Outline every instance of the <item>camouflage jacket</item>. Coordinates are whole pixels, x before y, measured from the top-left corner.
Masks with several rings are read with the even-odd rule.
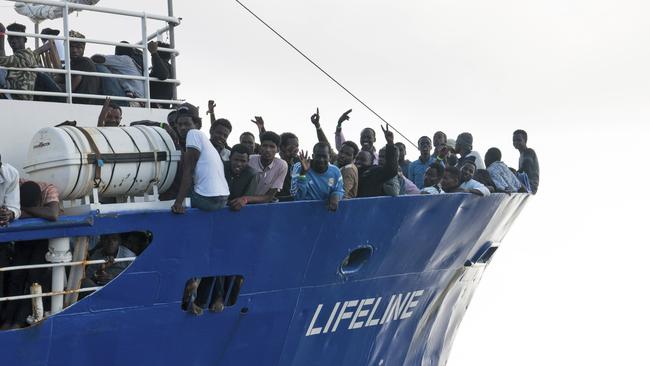
[[[36,57],[32,50],[27,48],[16,52],[13,55],[0,57],[0,66],[22,68],[29,68],[38,67]],[[36,76],[36,72],[18,71],[7,70],[6,83],[8,89],[23,90],[34,90]],[[13,94],[11,98],[19,100],[33,100],[33,96],[29,95],[19,95]]]

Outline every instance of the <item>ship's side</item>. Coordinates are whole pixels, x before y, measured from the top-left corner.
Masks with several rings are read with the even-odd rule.
[[[147,211],[65,217],[53,225],[29,218],[0,231],[0,242],[45,238],[86,236],[131,231],[150,231],[154,239],[144,253],[111,283],[63,311],[29,328],[0,332],[4,364],[23,365],[444,365],[456,330],[487,263],[529,196],[497,194],[484,198],[466,194],[450,195],[345,200],[336,213],[328,212],[321,202],[298,202],[250,206],[238,213],[225,210],[209,213],[191,210],[185,215],[174,215],[167,211]],[[208,312],[196,317],[180,309],[185,282],[192,277],[243,275],[244,282],[235,304],[218,313]]]

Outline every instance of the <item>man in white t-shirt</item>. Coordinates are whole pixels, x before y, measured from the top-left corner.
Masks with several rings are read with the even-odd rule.
[[[204,210],[211,211],[223,208],[226,204],[230,193],[224,172],[224,166],[219,154],[206,135],[200,131],[201,123],[197,108],[186,104],[177,109],[175,126],[179,134],[181,145],[185,150],[183,161],[183,171],[181,183],[177,197],[171,211],[180,214],[185,212],[183,202],[188,195],[191,199],[192,207]]]

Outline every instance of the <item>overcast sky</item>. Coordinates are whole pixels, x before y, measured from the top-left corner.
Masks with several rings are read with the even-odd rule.
[[[334,0],[249,0],[245,3],[413,140],[441,129],[451,137],[466,130],[474,134],[475,148],[483,154],[490,146],[500,147],[508,164],[516,165],[517,153],[511,146],[511,132],[518,127],[529,131],[529,145],[537,151],[541,167],[540,191],[513,227],[485,275],[457,335],[448,365],[645,365],[650,321],[648,293],[648,196],[644,185],[650,177],[643,162],[647,156],[650,85],[650,2],[627,0],[494,0],[436,1]],[[209,98],[216,99],[218,114],[231,120],[235,126],[229,142],[233,145],[242,131],[254,131],[250,118],[256,115],[264,116],[269,130],[297,132],[303,147],[311,147],[316,139],[308,117],[319,106],[323,125],[331,138],[339,114],[352,107],[352,119],[343,126],[348,137],[357,140],[360,129],[369,125],[379,131],[378,120],[230,0],[177,2],[176,14],[184,19],[178,32],[180,96],[202,107],[203,112]],[[83,14],[72,19],[73,27],[90,38],[138,40],[140,28],[136,21],[126,22],[103,15]],[[102,6],[166,13],[165,1],[101,0]],[[0,19],[6,23],[20,19],[4,2],[0,2]],[[416,150],[410,147],[408,158],[417,159]]]

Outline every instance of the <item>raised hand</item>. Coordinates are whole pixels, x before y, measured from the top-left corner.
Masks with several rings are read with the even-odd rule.
[[[386,140],[389,145],[393,144],[394,142],[394,137],[393,133],[389,130],[389,126],[387,123],[385,130],[383,125],[380,126],[384,134]]]
[[[111,102],[111,98],[110,97],[106,97],[99,115],[98,120],[97,126],[100,127],[104,127],[105,125],[105,120],[108,113],[111,108],[110,106]]]
[[[158,52],[158,44],[156,41],[152,41],[147,44],[147,48],[150,54],[154,54]]]
[[[307,151],[301,150],[299,154],[299,158],[301,163],[301,175],[305,175],[308,170],[309,172],[311,160]]]
[[[319,124],[320,119],[319,110],[318,107],[316,113],[311,116],[311,122],[317,129],[320,128],[320,122]]]
[[[264,131],[264,121],[261,116],[255,116],[253,120],[250,121],[255,124],[260,132]]]
[[[350,119],[349,115],[352,111],[352,109],[349,109],[349,110],[342,114],[339,119],[338,122],[337,127],[339,127],[340,128],[343,122]]]
[[[216,104],[215,104],[214,100],[209,100],[208,103],[208,109],[206,113],[207,114],[214,114],[214,109]]]

